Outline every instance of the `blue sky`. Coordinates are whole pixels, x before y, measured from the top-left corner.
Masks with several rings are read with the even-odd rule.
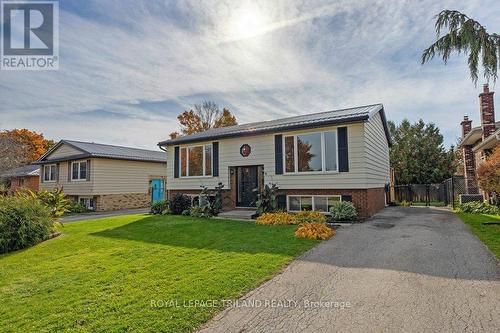
[[[389,119],[397,122],[405,118],[437,123],[444,135],[447,146],[454,143],[460,132],[459,124],[464,114],[472,118],[474,126],[479,124],[478,97],[482,81],[475,87],[470,81],[465,57],[454,55],[446,67],[439,59],[422,67],[419,61],[422,50],[435,40],[433,16],[443,9],[459,9],[484,24],[490,32],[500,32],[500,4],[497,0],[467,1],[305,1],[160,1],[62,0],[60,4],[60,70],[50,72],[0,71],[0,129],[24,127],[44,133],[46,137],[57,140],[62,138],[152,148],[177,128],[176,116],[185,109],[204,100],[212,100],[232,111],[240,123],[250,122],[366,104],[383,103]]]

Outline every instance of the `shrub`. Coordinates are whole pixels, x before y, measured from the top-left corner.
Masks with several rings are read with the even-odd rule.
[[[313,222],[309,222],[300,224],[295,232],[295,236],[299,238],[303,238],[315,240],[326,240],[330,238],[335,234],[334,230],[323,223]]]
[[[69,209],[68,211],[72,213],[83,213],[88,212],[88,210],[86,206],[82,204],[77,202],[74,202],[70,204]]]
[[[256,221],[257,224],[266,225],[282,225],[297,224],[297,221],[294,215],[290,214],[286,212],[278,212],[274,213],[265,213],[258,217]]]
[[[204,206],[194,206],[189,209],[189,215],[193,217],[205,218],[212,217],[213,215],[209,204]]]
[[[476,171],[478,183],[481,189],[487,192],[495,192],[500,193],[500,147],[497,147],[490,156],[487,157],[486,160],[479,164]]]
[[[68,212],[71,205],[71,201],[65,197],[66,196],[61,189],[56,188],[51,191],[41,190],[37,192],[32,191],[28,189],[22,189],[15,194],[19,197],[27,199],[35,199],[37,200],[47,207],[48,207],[51,213],[52,217],[57,218]]]
[[[161,201],[154,202],[151,206],[150,211],[151,214],[159,215],[160,214],[164,214],[168,213],[169,209],[169,202],[165,200],[161,200]]]
[[[257,193],[257,199],[256,203],[257,213],[259,215],[266,213],[275,212],[278,206],[277,199],[278,186],[272,183],[270,187],[267,183],[262,190],[263,191],[259,191],[259,189],[252,190]]]
[[[500,215],[500,208],[496,206],[489,204],[485,202],[481,202],[475,201],[476,202],[472,202],[461,204],[456,208],[460,212],[477,214]]]
[[[49,209],[38,200],[34,198],[10,197],[0,197],[0,253],[22,249],[36,244],[48,238],[54,230],[54,222]]]
[[[295,218],[298,224],[310,222],[325,223],[326,221],[326,216],[323,214],[319,212],[313,211],[301,211],[295,215]]]
[[[343,221],[352,220],[357,218],[357,212],[355,206],[351,203],[353,202],[344,201],[340,201],[342,202],[335,202],[330,209],[331,216],[334,221]]]
[[[411,206],[411,202],[404,200],[403,201],[399,203],[399,205],[405,207],[409,207]]]
[[[172,197],[169,202],[169,207],[171,211],[171,213],[175,215],[179,215],[183,214],[184,210],[189,212],[189,208],[191,207],[191,201],[190,197],[184,194],[177,193],[172,196]]]

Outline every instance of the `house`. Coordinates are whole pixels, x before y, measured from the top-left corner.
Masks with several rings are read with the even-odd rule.
[[[275,183],[279,188],[278,205],[287,211],[313,210],[327,212],[332,202],[344,200],[353,202],[362,216],[371,216],[385,206],[385,185],[389,183],[389,147],[391,143],[383,105],[377,104],[273,120],[214,129],[161,142],[157,145],[167,151],[167,197],[177,193],[182,193],[192,196],[199,195],[201,185],[213,189],[220,182],[224,185],[223,210],[255,207],[255,188],[262,189],[264,184]]]
[[[482,193],[478,186],[476,178],[476,167],[489,156],[495,148],[500,145],[500,122],[495,122],[494,97],[494,92],[489,90],[488,84],[483,85],[483,91],[479,96],[480,112],[481,126],[472,127],[472,121],[466,115],[461,123],[462,131],[462,136],[459,146],[462,150],[464,173],[467,194],[483,194],[486,198],[488,193]]]
[[[40,189],[49,190],[56,188],[61,188],[68,197],[83,204],[92,210],[103,211],[148,207],[152,201],[162,200],[164,196],[164,187],[166,176],[166,158],[163,152],[111,145],[65,140],[61,140],[36,162],[40,165]]]
[[[29,189],[34,191],[38,191],[39,187],[39,165],[26,165],[20,167],[9,170],[2,174],[0,178],[7,180],[9,183],[10,192],[16,192],[18,189],[23,188]]]

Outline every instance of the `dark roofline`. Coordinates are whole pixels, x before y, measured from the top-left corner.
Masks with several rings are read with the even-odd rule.
[[[212,140],[234,137],[252,136],[271,133],[293,131],[293,130],[302,129],[315,128],[338,124],[357,123],[365,121],[370,117],[366,116],[359,116],[346,120],[332,120],[319,123],[310,124],[284,125],[276,127],[259,130],[245,132],[235,133],[234,132],[222,134],[199,138],[190,138],[190,136],[182,137],[175,140],[175,142],[169,142],[170,140],[165,141],[158,143],[158,146],[173,145]]]
[[[58,162],[76,160],[86,158],[100,158],[120,160],[125,160],[145,162],[160,163],[167,163],[166,157],[164,161],[163,160],[143,158],[136,157],[115,155],[99,154],[91,153],[71,143],[74,142],[88,144],[93,144],[107,146],[111,147],[133,149],[141,151],[160,153],[156,151],[137,148],[106,144],[72,140],[68,140],[62,139],[50,149],[41,157],[35,162],[32,164],[39,164],[37,165],[48,164]],[[82,154],[76,155],[72,155],[50,160],[46,160],[46,157],[50,156],[54,151],[62,145],[63,143],[77,150],[82,152]]]
[[[175,145],[227,138],[234,137],[250,136],[273,133],[280,132],[286,132],[301,129],[305,129],[322,127],[330,125],[358,123],[368,121],[371,115],[364,115],[360,116],[354,116],[342,119],[336,119],[308,124],[301,124],[289,125],[285,124],[271,128],[257,129],[253,131],[250,130],[237,133],[236,129],[232,132],[219,134],[209,135],[205,137],[191,137],[190,135],[173,139],[163,141],[158,143],[159,148],[170,145]],[[337,110],[334,111],[342,111],[364,107],[379,105],[382,107],[376,112],[380,112],[384,129],[389,146],[392,146],[392,142],[386,119],[384,108],[382,104],[374,104]],[[282,118],[284,119],[292,119],[301,116],[295,116],[293,117]],[[317,114],[319,115],[333,111],[326,111]]]
[[[133,158],[128,157],[110,156],[99,155],[83,154],[73,155],[62,157],[60,158],[34,162],[33,164],[41,165],[57,163],[61,162],[79,160],[87,158],[92,158],[109,159],[116,160],[135,161],[142,162],[157,163],[166,164],[167,162],[166,160],[164,161],[145,159]]]

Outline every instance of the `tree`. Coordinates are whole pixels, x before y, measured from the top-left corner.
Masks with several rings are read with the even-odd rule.
[[[500,145],[493,152],[485,161],[479,164],[476,173],[479,186],[482,190],[489,193],[492,192],[500,193]]]
[[[475,85],[478,79],[478,69],[480,59],[482,61],[483,73],[488,82],[491,78],[495,83],[497,76],[497,71],[500,60],[500,35],[495,33],[489,34],[484,26],[466,15],[454,10],[442,10],[436,17],[435,27],[437,36],[437,41],[422,52],[421,63],[424,64],[432,59],[436,54],[441,57],[446,64],[452,52],[455,52],[468,54],[468,64],[471,78]],[[448,29],[448,33],[441,37],[439,37],[443,29]]]
[[[217,128],[237,125],[236,119],[226,107],[221,112],[217,104],[211,101],[205,101],[201,104],[194,104],[194,110],[192,109],[188,111],[186,110],[177,117],[181,126],[180,132],[172,132],[169,137],[173,139],[181,135],[188,135],[199,132],[202,132],[212,128]]]
[[[393,143],[390,152],[390,160],[391,166],[394,170],[396,182],[398,184],[418,184],[437,183],[452,176],[456,168],[454,164],[454,149],[446,151],[443,145],[443,137],[440,133],[439,129],[433,123],[425,124],[422,119],[412,125],[406,118],[400,125],[396,126],[393,122],[389,122],[389,127]]]
[[[13,129],[13,130],[0,131],[0,173],[13,168],[34,162],[42,156],[54,143],[54,141],[45,139],[43,135],[26,129]]]

